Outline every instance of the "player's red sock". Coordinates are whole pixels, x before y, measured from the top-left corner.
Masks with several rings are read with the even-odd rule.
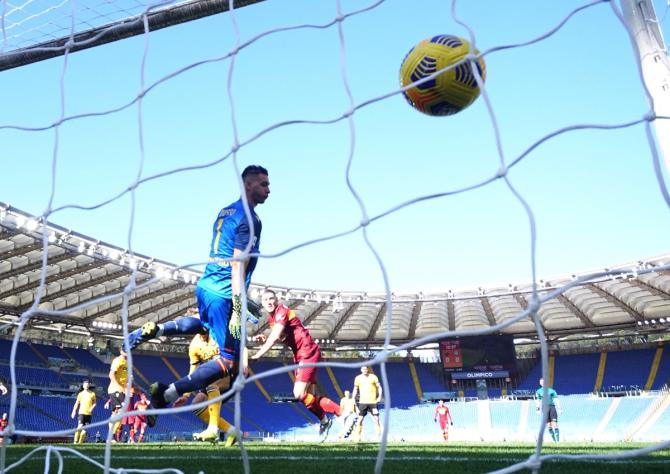
[[[324,396],[320,397],[317,397],[318,403],[321,408],[327,413],[334,414],[339,417],[341,414],[341,410],[339,405],[328,398]]]
[[[309,411],[313,413],[318,419],[320,422],[323,418],[325,413],[323,409],[320,405],[318,399],[313,395],[309,393],[300,398],[300,399]]]
[[[142,431],[139,436],[137,442],[138,444],[142,442],[144,436],[144,432]]]

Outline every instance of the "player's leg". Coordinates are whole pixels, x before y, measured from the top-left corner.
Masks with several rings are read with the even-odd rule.
[[[296,400],[302,402],[309,411],[315,415],[320,422],[326,418],[325,413],[319,402],[318,398],[307,389],[312,385],[310,381],[298,380],[301,376],[300,371],[297,371],[296,378],[293,389],[293,394]]]
[[[152,407],[157,408],[163,408],[174,401],[180,396],[185,393],[195,392],[210,385],[220,379],[228,377],[234,377],[238,369],[236,361],[222,357],[218,357],[201,365],[191,374],[169,385],[158,382],[153,383],[150,388],[151,400]],[[156,421],[156,415],[147,415],[147,423],[149,427],[154,426]]]
[[[198,440],[209,441],[217,440],[219,436],[219,424],[221,401],[211,402],[208,406],[201,410],[198,416],[207,424],[207,428],[203,431],[199,433],[194,433],[193,437]],[[207,400],[211,401],[220,395],[218,387],[213,385],[211,385],[206,388],[205,394],[199,392],[194,399],[192,403],[198,403]],[[230,428],[229,424],[223,420],[226,426],[226,430]]]
[[[325,396],[319,396],[315,394],[316,376],[317,368],[299,366],[295,372],[294,397],[304,403],[309,410],[317,416],[322,424],[327,423],[326,413],[335,415],[339,417],[341,413],[340,406]],[[297,357],[300,363],[316,363],[321,360],[320,349],[316,345],[313,351],[314,352]]]
[[[442,435],[444,440],[447,441],[448,439],[448,435],[446,419],[439,418],[439,424],[441,429]]]
[[[549,430],[552,437],[553,441],[558,442],[559,440],[559,433],[557,425],[557,411],[555,406],[549,406],[548,421],[550,427]]]
[[[356,411],[350,415],[350,418],[349,423],[344,435],[344,439],[349,439],[352,433],[357,426],[359,421],[357,411]]]
[[[160,324],[151,321],[146,323],[140,328],[133,331],[129,334],[129,348],[134,349],[142,343],[154,338],[163,336],[184,335],[192,335],[202,331],[203,327],[202,323],[198,317],[184,316],[175,320]]]
[[[151,402],[153,407],[158,408],[162,408],[173,402],[180,396],[185,393],[194,392],[206,387],[221,378],[228,377],[237,369],[234,361],[222,357],[218,357],[200,365],[192,374],[167,385],[157,382],[151,385]]]
[[[364,419],[367,413],[367,409],[360,411],[357,420],[357,425],[355,429],[354,441],[359,442],[362,440],[362,436],[364,423]]]
[[[82,424],[80,423],[78,423],[77,427],[77,431],[75,431],[74,436],[73,443],[78,445],[81,434]]]
[[[371,410],[371,413],[373,418],[375,422],[375,426],[376,432],[378,438],[381,437],[382,431],[382,429],[380,421],[379,411],[376,405],[374,405]]]
[[[136,416],[134,422],[132,429],[133,437],[133,442],[135,442],[134,437],[135,435],[139,435],[136,441],[138,443],[140,443],[142,436],[140,435],[141,423],[142,423],[140,418]]]
[[[144,438],[146,426],[146,422],[141,422],[140,420],[139,429],[139,435],[137,441],[138,444],[142,442]],[[136,432],[137,430],[137,424],[136,426]]]
[[[85,443],[87,436],[87,432],[85,427],[91,423],[92,415],[80,415],[81,419],[80,420],[81,429],[80,432],[79,443]]]
[[[234,430],[232,426],[229,422],[219,415],[216,417],[218,429],[225,432],[229,434],[229,435],[234,434]],[[193,410],[192,414],[194,414],[205,423],[209,425],[210,420],[209,407],[204,407]],[[198,392],[192,401],[192,404],[197,404],[202,402],[208,399],[207,395],[201,391],[202,392]]]

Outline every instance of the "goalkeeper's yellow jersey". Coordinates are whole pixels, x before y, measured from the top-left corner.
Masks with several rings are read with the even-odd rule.
[[[359,398],[359,404],[375,404],[379,395],[379,381],[376,375],[369,373],[371,374],[365,375],[361,374],[356,377],[353,385],[358,388]]]
[[[91,415],[96,402],[96,396],[94,392],[90,390],[83,390],[77,395],[76,402],[79,405],[78,414],[83,415]]]
[[[192,340],[189,346],[190,374],[201,364],[210,360],[219,354],[219,348],[213,337],[197,334]]]

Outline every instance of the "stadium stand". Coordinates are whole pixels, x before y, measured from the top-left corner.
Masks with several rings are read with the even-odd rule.
[[[640,387],[644,386],[650,371],[654,354],[653,350],[646,349],[644,350],[634,350],[608,353],[607,360],[603,382],[603,389],[610,386],[623,384],[630,385],[636,385]]]
[[[108,372],[109,368],[108,364],[106,364],[86,349],[72,348],[63,348],[63,351],[76,361],[79,366],[88,370],[96,372]]]
[[[44,365],[44,361],[33,351],[30,348],[25,342],[21,342],[17,345],[16,360],[21,362],[39,366]],[[11,353],[12,341],[7,339],[0,339],[0,354],[2,354],[0,359],[8,361]]]
[[[556,385],[563,411],[559,418],[562,440],[580,442],[592,440],[621,441],[629,434],[632,426],[640,425],[633,439],[654,441],[666,437],[670,411],[660,403],[667,396],[655,392],[641,396],[613,398],[570,393],[577,390],[592,390],[600,354],[563,355],[556,358]],[[519,440],[532,441],[538,434],[539,418],[534,401],[506,400],[468,401],[448,402],[455,423],[450,436],[450,440]],[[264,395],[291,394],[292,381],[285,373],[261,379],[259,386],[250,383],[242,393],[243,430],[262,433],[282,439],[314,440],[317,435],[313,417],[299,403],[273,403]],[[435,404],[419,402],[407,360],[386,364],[393,397],[390,434],[392,439],[440,441],[439,429],[427,430],[425,426],[432,426]],[[21,395],[17,419],[24,430],[60,430],[73,427],[69,415],[74,402],[74,391],[65,396]],[[164,439],[189,436],[191,432],[201,429],[203,423],[188,412],[160,417],[156,427],[148,431],[148,439]],[[67,374],[67,381],[48,368],[17,366],[17,379],[44,389],[55,387],[66,389],[77,374]],[[632,357],[629,366],[646,366],[643,374],[627,377],[628,371],[612,371],[607,379],[626,384],[645,377],[654,351],[650,349],[608,354],[615,360]],[[171,380],[175,376],[159,356],[137,353],[133,358],[139,369],[156,377]],[[443,393],[446,389],[429,364],[415,363],[416,373],[422,391]],[[107,377],[97,376],[92,379],[98,388],[99,401],[94,412],[94,420],[101,420],[110,414],[103,407],[106,396]],[[350,389],[359,370],[332,368],[333,377],[341,390]],[[325,369],[319,371],[319,384],[327,394],[337,400],[335,386]],[[539,373],[537,363],[521,385],[535,390]],[[263,361],[253,364],[254,371],[264,371],[283,366],[281,361]],[[183,357],[169,357],[169,362],[178,371],[186,371],[188,361]],[[370,418],[364,425],[364,439],[375,440],[374,424]],[[222,411],[223,416],[232,421],[233,404],[227,404]],[[102,426],[89,432],[89,441],[93,439],[95,430],[106,436],[107,426]],[[0,363],[0,377],[8,379],[8,366]],[[663,377],[663,364],[667,359],[662,359],[658,374]],[[500,395],[497,389],[489,389],[489,396]],[[6,410],[8,402],[4,396],[0,408]],[[464,395],[475,396],[477,391],[467,389]],[[339,425],[335,424],[334,435],[339,434]],[[21,350],[28,349],[21,343]]]

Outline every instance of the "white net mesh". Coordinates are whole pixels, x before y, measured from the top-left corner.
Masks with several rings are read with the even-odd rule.
[[[108,1],[86,2],[72,2],[65,0],[60,2],[40,1],[18,2],[4,2],[6,9],[4,15],[4,51],[10,51],[70,36],[73,29],[72,18],[76,20],[75,32],[96,28],[113,22],[140,14],[146,10],[149,2],[112,2]]]
[[[583,148],[596,147],[586,139],[579,150],[564,150],[559,138],[584,131],[603,130],[602,137],[620,144],[629,137],[625,130],[637,126],[645,128],[650,151],[635,149],[641,165],[655,170],[656,181],[667,204],[670,203],[651,125],[655,117],[652,106],[644,107],[644,89],[640,85],[636,93],[622,92],[624,103],[632,95],[638,96],[623,107],[590,116],[604,118],[591,124],[572,124],[572,112],[547,124],[555,130],[548,132],[540,127],[532,130],[542,138],[517,142],[511,151],[504,144],[507,128],[515,125],[498,125],[502,115],[505,124],[512,121],[516,101],[524,101],[525,89],[540,88],[545,96],[548,90],[533,83],[532,75],[522,81],[519,77],[530,70],[555,64],[555,57],[536,57],[534,50],[540,43],[560,41],[565,28],[574,28],[596,52],[604,46],[598,43],[598,28],[618,29],[624,37],[628,34],[620,10],[614,2],[595,2],[552,10],[552,15],[530,9],[524,13],[524,21],[532,26],[529,33],[509,36],[517,40],[486,48],[482,45],[497,37],[458,15],[455,1],[449,17],[418,12],[412,22],[430,22],[423,37],[457,28],[484,52],[490,75],[495,76],[499,58],[508,55],[518,62],[508,85],[517,84],[517,89],[492,91],[484,87],[478,104],[485,112],[475,120],[465,117],[447,119],[438,126],[462,119],[477,133],[445,145],[442,133],[434,124],[426,125],[427,134],[394,140],[404,128],[386,122],[383,134],[357,133],[375,128],[367,112],[375,107],[395,117],[396,108],[387,108],[390,101],[402,101],[394,86],[380,93],[378,83],[389,84],[387,79],[369,75],[376,67],[382,71],[373,48],[389,48],[377,43],[374,29],[358,29],[359,22],[379,14],[383,19],[401,14],[391,2],[371,2],[362,7],[338,1],[310,16],[307,7],[297,16],[307,18],[281,27],[271,23],[271,14],[260,17],[233,8],[226,18],[231,23],[229,37],[166,40],[166,46],[149,34],[126,43],[110,46],[118,50],[116,54],[135,63],[122,72],[106,66],[87,55],[88,67],[66,54],[59,64],[59,77],[45,63],[15,73],[11,80],[26,80],[30,76],[48,71],[57,86],[55,91],[35,91],[31,101],[44,101],[49,95],[54,106],[39,113],[25,109],[0,123],[0,133],[21,136],[8,149],[17,160],[35,152],[37,156],[51,156],[50,172],[41,182],[30,183],[48,192],[35,193],[36,201],[45,209],[40,216],[53,221],[61,213],[81,211],[100,214],[118,226],[119,221],[128,220],[127,247],[133,253],[133,236],[150,230],[143,226],[142,190],[149,192],[158,180],[172,185],[188,205],[189,190],[198,189],[198,181],[189,177],[189,171],[210,169],[225,161],[232,160],[235,175],[243,168],[238,164],[246,150],[252,155],[259,142],[266,140],[277,149],[286,148],[289,152],[277,152],[278,158],[267,158],[271,176],[285,182],[290,174],[296,182],[301,180],[300,167],[319,165],[321,176],[344,175],[349,196],[355,198],[357,216],[332,216],[337,230],[326,236],[315,236],[303,242],[285,242],[285,249],[261,255],[260,267],[271,258],[289,258],[296,249],[317,248],[334,239],[357,233],[365,243],[367,263],[381,273],[386,296],[385,348],[371,360],[354,364],[330,362],[321,366],[356,368],[373,363],[379,366],[387,410],[383,419],[384,429],[375,471],[381,472],[387,445],[390,407],[394,406],[385,364],[389,355],[452,335],[454,332],[431,334],[393,348],[391,346],[392,286],[385,259],[370,235],[371,223],[384,229],[382,221],[406,209],[445,198],[463,199],[480,189],[502,182],[509,200],[503,203],[524,216],[518,222],[530,231],[521,235],[524,247],[530,242],[528,269],[534,283],[536,280],[536,218],[524,192],[516,188],[510,170],[541,154],[542,147],[554,144],[557,154],[576,153],[580,159],[588,159]],[[409,156],[439,154],[438,150],[449,149],[450,157],[437,157],[448,162],[449,182],[455,185],[453,190],[441,190],[406,197],[402,189],[397,189],[398,205],[388,206],[388,200],[381,203],[361,190],[367,185],[373,193],[387,191],[385,183],[375,183],[375,175],[354,178],[358,159],[378,160],[379,169],[389,166],[385,156],[394,146]],[[3,51],[75,30],[73,25],[95,25],[108,19],[104,3],[81,9],[77,2],[64,2],[31,12],[33,2],[16,5],[3,1]],[[527,309],[514,318],[488,329],[458,331],[461,336],[493,333],[526,317],[532,317],[541,343],[542,371],[546,380],[548,372],[548,349],[542,324],[536,316],[541,305],[585,281],[609,275],[607,271],[578,278],[568,285],[541,295],[534,290]],[[316,91],[299,76],[288,80],[270,68],[260,77],[245,60],[246,54],[257,60],[261,49],[262,57],[280,57],[290,71],[325,70],[331,74]],[[301,153],[300,148],[324,137],[320,128],[308,125],[329,125],[338,162],[283,164],[279,171],[279,159]],[[11,353],[11,406],[7,434],[46,435],[47,433],[22,430],[14,424],[17,403],[15,349],[24,328],[38,308],[46,277],[46,264],[42,270],[41,285],[31,309],[22,314]],[[631,457],[668,447],[670,442],[612,455],[542,455],[542,436],[538,436],[537,450],[529,459],[499,472],[511,472],[525,468],[538,469],[543,461],[556,458],[613,459]],[[195,83],[213,72],[221,88],[208,91],[207,100],[219,103],[217,111],[206,107],[205,98],[172,96],[171,83],[186,76]],[[306,40],[298,32],[329,35],[321,56],[307,60],[298,53],[287,53],[285,44],[273,45],[272,40],[285,35],[293,48]],[[53,456],[61,466],[64,452],[79,455],[108,473],[111,469],[111,431],[107,440],[104,462],[101,464],[69,448],[50,446],[34,450],[28,457],[46,448],[47,470]],[[241,426],[240,392],[246,383],[295,369],[294,365],[272,370],[245,379],[241,376],[235,385],[235,426]],[[155,47],[197,49],[202,59],[183,65],[178,54],[161,54],[161,64],[150,62]],[[146,109],[163,100],[164,107],[179,110],[171,123],[147,121]],[[13,30],[56,9],[66,9],[65,20],[26,27],[20,35]],[[103,71],[124,86],[121,93],[95,89],[95,78]],[[138,284],[133,280],[123,289],[123,334],[128,337],[128,295],[151,282]],[[99,167],[89,172],[85,164],[71,158],[76,155],[109,162],[109,176],[101,176]],[[581,76],[571,71],[564,79],[573,84],[556,94],[573,94],[587,81],[590,70]],[[635,71],[636,55],[630,51],[619,51],[624,69],[619,74]],[[396,69],[405,51],[417,41],[397,34],[402,47],[398,51]],[[62,175],[76,175],[79,181],[79,189],[61,188]],[[1,469],[19,471],[25,459],[6,466],[6,447],[1,448]],[[223,154],[199,144],[221,133],[217,146],[226,150]],[[357,31],[354,42],[366,55],[352,55],[347,28]],[[113,131],[123,123],[135,122],[134,136],[119,134]],[[406,104],[397,122],[420,120]],[[250,94],[259,93],[267,108],[248,107]],[[458,170],[459,160],[451,157],[466,157],[479,165],[463,171]],[[52,316],[66,316],[87,307],[89,303],[50,313]],[[194,191],[196,205],[209,214],[215,211]],[[29,143],[36,133],[52,133],[49,142]],[[570,54],[559,60],[562,70],[553,69],[555,75],[569,70]],[[322,195],[313,186],[315,183],[299,182],[308,195]],[[319,94],[338,94],[337,100],[319,104]],[[474,8],[468,3],[467,17],[487,10],[487,6]],[[249,460],[243,444],[240,442],[245,471],[249,471]],[[141,4],[129,5],[129,15],[147,8]],[[307,93],[314,98],[303,103],[291,99]],[[496,162],[478,162],[478,156],[497,156]],[[83,150],[76,150],[70,144],[91,141]],[[69,74],[80,73],[83,77],[70,85]],[[412,156],[411,164],[422,172],[427,170]],[[49,435],[71,435],[76,429],[48,433]],[[171,413],[193,410],[193,406],[169,409]],[[491,135],[493,138],[473,152],[472,148]],[[443,169],[430,160],[428,172]],[[281,94],[267,83],[281,82]],[[515,30],[515,24],[496,25],[502,29]],[[95,421],[90,427],[104,426],[109,420]],[[179,130],[177,141],[164,138]],[[156,242],[155,254],[160,254],[164,244]],[[658,16],[663,22],[668,9],[662,8]],[[136,92],[129,99],[127,92],[134,83]],[[643,275],[653,269],[629,269]],[[232,173],[227,186],[229,192],[235,183]],[[132,374],[132,354],[128,357],[129,374]],[[518,122],[530,127],[528,116]],[[46,248],[49,236],[44,232],[43,245]],[[360,76],[350,72],[358,68],[364,72]],[[191,117],[198,117],[198,126],[193,126]],[[457,179],[471,184],[456,186]],[[599,95],[592,88],[585,95]],[[544,433],[545,425],[538,426],[538,433]],[[315,212],[306,202],[306,212]],[[58,202],[74,202],[79,204],[56,204]]]

